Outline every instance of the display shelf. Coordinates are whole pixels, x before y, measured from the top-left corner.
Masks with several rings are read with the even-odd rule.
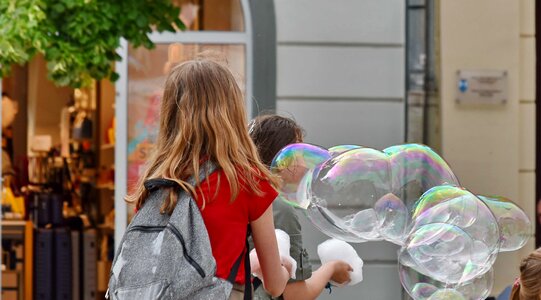
[[[2,240],[9,239],[14,239],[22,241],[24,245],[23,274],[23,295],[18,299],[24,299],[28,300],[33,299],[33,226],[31,221],[17,220],[1,220],[1,226]]]

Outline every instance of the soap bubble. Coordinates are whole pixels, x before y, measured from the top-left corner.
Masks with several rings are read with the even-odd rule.
[[[279,190],[282,199],[292,206],[306,208],[309,203],[302,203],[308,199],[302,199],[300,202],[297,198],[297,189],[301,180],[308,171],[317,165],[327,160],[330,156],[327,150],[314,145],[302,143],[298,143],[289,145],[282,149],[274,158],[271,164],[271,172],[280,176],[281,180],[281,184]]]
[[[344,241],[356,243],[366,242],[368,240],[361,237],[346,228],[348,227],[346,221],[343,220],[328,209],[324,207],[315,205],[310,205],[305,212],[307,217],[316,228],[323,233],[330,237],[333,237]],[[368,222],[372,222],[369,219]]]
[[[341,154],[350,150],[356,149],[363,148],[363,147],[356,145],[337,145],[339,146],[334,146],[328,149],[329,153],[332,157],[335,157]]]
[[[458,180],[446,162],[440,156],[427,146],[416,144],[405,144],[386,148],[382,151],[389,156],[393,174],[393,179],[392,186],[394,194],[401,198],[408,208],[411,209],[413,205],[423,193],[433,187],[446,184],[459,186]]]
[[[428,298],[427,300],[466,300],[466,298],[459,292],[453,289],[442,289],[437,291]]]
[[[443,223],[456,226],[462,229],[474,240],[478,242],[475,246],[477,260],[473,263],[483,264],[493,252],[498,252],[500,240],[500,233],[497,221],[493,214],[487,205],[473,194],[466,190],[451,186],[442,186],[431,189],[424,194],[416,204],[413,216],[413,231],[417,227],[432,223]]]
[[[347,229],[348,227],[347,222],[336,215],[327,208],[319,205],[315,205],[310,202],[312,190],[311,185],[314,171],[313,169],[308,171],[301,181],[298,188],[297,197],[299,200],[301,207],[306,208],[305,213],[307,217],[318,230],[330,237],[334,237],[345,241],[358,243],[368,241],[365,239],[360,237]],[[373,220],[367,220],[366,224],[374,224]]]
[[[330,235],[336,238],[354,242],[351,236],[356,236],[362,239],[369,240],[380,239],[378,231],[384,219],[380,218],[374,209],[375,205],[379,199],[390,193],[390,166],[387,156],[380,151],[368,148],[361,148],[348,151],[326,161],[315,168],[312,175],[311,181],[308,185],[310,192],[306,196],[314,207],[308,210],[308,215],[311,220],[329,221],[330,225],[324,223],[316,225],[319,229],[323,227],[340,227],[342,231],[353,233],[342,235]],[[332,232],[337,233],[333,228]]]
[[[466,299],[478,300],[485,299],[489,296],[491,291],[493,287],[494,279],[494,272],[491,266],[489,270],[482,275],[471,280],[460,284],[454,288],[461,293]]]
[[[412,288],[411,293],[411,295],[413,299],[427,299],[438,290],[436,287],[430,284],[426,283],[418,283]]]
[[[420,273],[433,278],[438,281],[456,283],[464,280],[468,277],[473,278],[480,274],[472,274],[470,269],[473,241],[471,237],[459,227],[453,225],[441,223],[433,223],[431,224],[423,225],[419,227],[409,235],[401,252],[399,259],[404,265],[409,265]]]
[[[467,190],[457,187],[449,185],[440,185],[432,188],[425,192],[414,204],[412,208],[412,219],[415,219],[425,211],[438,204],[450,199],[458,198],[464,196],[469,196],[470,194]]]
[[[405,245],[413,258],[422,257],[415,262],[431,276],[440,281],[447,280],[454,283],[461,281],[467,281],[488,271],[494,262],[500,245],[500,234],[498,224],[496,219],[486,204],[474,195],[466,190],[450,186],[441,186],[432,189],[425,193],[417,203],[413,214],[414,218],[409,237]],[[449,257],[447,261],[439,259],[440,252],[448,253]],[[436,236],[441,239],[433,240]],[[441,267],[446,264],[451,266]],[[438,267],[442,268],[440,273]]]
[[[415,300],[440,299],[448,299],[444,297],[460,297],[456,299],[480,300],[486,299],[489,295],[493,285],[494,273],[491,268],[485,273],[468,281],[453,284],[448,282],[435,280],[435,279],[421,273],[412,267],[403,263],[404,257],[401,253],[401,258],[399,262],[399,275],[402,285],[408,294]]]
[[[500,248],[500,252],[511,251],[517,250],[523,247],[531,236],[532,230],[532,225],[528,217],[521,208],[510,200],[503,197],[498,197],[478,196],[490,209],[495,216],[500,229],[500,237],[501,241]]]
[[[375,204],[375,212],[381,221],[381,225],[379,231],[383,238],[393,243],[401,245],[405,237],[408,221],[408,212],[404,203],[397,197],[393,194],[389,193],[380,198]]]

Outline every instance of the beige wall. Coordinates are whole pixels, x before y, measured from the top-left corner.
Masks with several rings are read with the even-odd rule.
[[[516,1],[502,0],[455,0],[441,2],[441,57],[442,145],[442,152],[460,180],[463,186],[479,194],[495,194],[509,197],[528,211],[534,222],[535,134],[535,107],[534,0],[520,0]],[[458,69],[498,69],[507,70],[509,75],[509,100],[504,106],[490,107],[463,107],[455,104],[455,74]],[[534,248],[531,242],[524,250],[500,255],[495,266],[496,278],[493,293],[497,294],[513,281],[517,275],[518,265],[521,255]]]

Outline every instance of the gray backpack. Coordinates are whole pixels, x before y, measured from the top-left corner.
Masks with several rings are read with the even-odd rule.
[[[228,299],[242,259],[249,265],[247,250],[242,252],[232,268],[228,281],[215,277],[216,263],[212,253],[209,237],[199,209],[193,198],[174,181],[163,179],[153,179],[145,181],[145,187],[149,193],[144,204],[129,224],[117,250],[112,266],[107,297],[114,300],[195,299]],[[172,189],[178,190],[178,199],[176,207],[171,215],[160,213],[160,207]],[[200,174],[201,181],[216,168],[212,163],[205,163]],[[251,299],[251,285],[245,298]],[[195,180],[191,177],[189,181],[193,186]],[[247,275],[251,273],[248,268]],[[251,283],[248,279],[247,286]]]

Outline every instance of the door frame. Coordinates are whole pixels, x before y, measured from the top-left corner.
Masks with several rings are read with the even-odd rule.
[[[541,98],[541,39],[537,38],[537,33],[541,31],[541,5],[535,5],[535,30],[536,34],[535,45],[535,54],[536,58],[535,69],[535,85],[536,89],[535,94],[535,141],[536,139],[535,146],[535,197],[536,201],[535,210],[536,219],[532,221],[535,222],[535,242],[536,248],[541,247],[541,231],[540,216],[537,207],[541,201],[541,177],[539,173],[541,169],[541,105],[539,105]]]

